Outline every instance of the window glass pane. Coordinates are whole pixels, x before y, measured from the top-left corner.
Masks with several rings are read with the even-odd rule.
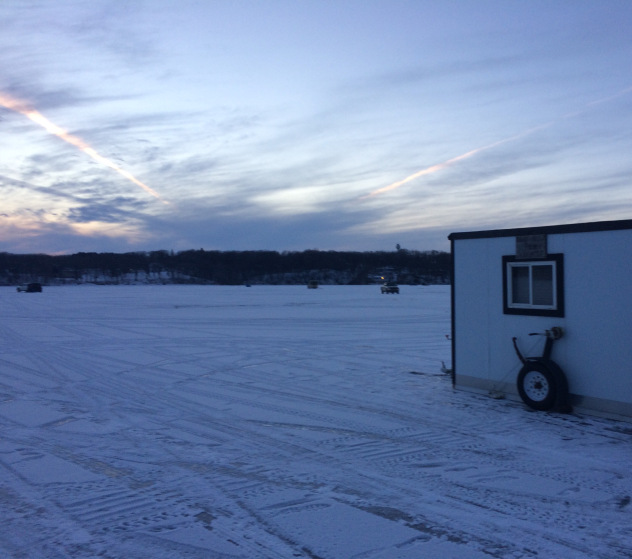
[[[526,266],[512,266],[511,269],[512,293],[512,304],[530,304],[529,295],[529,268]]]
[[[554,302],[553,297],[553,265],[534,265],[532,268],[532,289],[533,299],[532,303],[535,305],[552,306]]]
[[[503,266],[503,280],[507,283],[503,287],[503,313],[508,314],[542,316],[564,316],[564,254],[552,254],[545,259],[522,260],[512,255],[506,255],[502,256]]]

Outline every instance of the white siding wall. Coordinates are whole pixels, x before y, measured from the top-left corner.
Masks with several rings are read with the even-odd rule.
[[[560,342],[556,358],[567,374],[571,393],[597,398],[632,403],[632,230],[568,234],[549,237],[550,252],[564,252],[565,258],[566,336]]]
[[[529,332],[542,331],[553,326],[565,326],[564,319],[503,314],[502,256],[515,254],[515,237],[500,237],[496,238],[459,240],[455,242],[455,367],[458,385],[462,376],[484,379],[488,383],[493,383],[492,389],[506,391],[516,394],[515,381],[521,364],[513,348],[512,337],[518,337],[520,348],[528,354],[539,354],[543,346],[543,339],[528,336]]]
[[[564,327],[565,337],[555,343],[552,356],[567,374],[571,393],[616,402],[632,403],[632,230],[548,235],[548,253],[564,253],[565,318],[503,314],[502,256],[515,254],[515,237],[505,237],[478,239],[462,239],[454,241],[455,329],[454,335],[456,384],[488,390],[499,390],[516,395],[515,382],[521,365],[513,349],[512,336],[518,337],[521,350],[528,355],[540,355],[544,341],[542,337],[529,337],[528,333],[558,326]]]

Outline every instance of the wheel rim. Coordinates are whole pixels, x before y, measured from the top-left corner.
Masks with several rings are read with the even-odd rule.
[[[545,376],[538,371],[530,371],[524,376],[523,386],[525,394],[532,400],[539,402],[544,400],[548,395],[550,391],[549,383]]]

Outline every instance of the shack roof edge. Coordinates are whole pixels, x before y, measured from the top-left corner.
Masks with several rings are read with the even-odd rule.
[[[454,232],[448,235],[448,240],[476,239],[502,237],[507,237],[540,234],[553,234],[576,233],[621,230],[628,229],[632,229],[632,219],[621,220],[593,222],[538,226],[489,230],[462,232]]]

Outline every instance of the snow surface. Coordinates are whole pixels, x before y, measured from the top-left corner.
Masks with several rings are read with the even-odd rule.
[[[160,286],[109,287],[45,287],[41,295],[0,288],[0,556],[19,558],[101,557],[115,559],[207,558],[478,559],[501,558],[632,558],[632,424],[584,416],[531,412],[520,403],[452,390],[450,378],[441,372],[441,360],[449,366],[449,287],[402,287],[400,295],[381,295],[377,286],[274,287]]]

